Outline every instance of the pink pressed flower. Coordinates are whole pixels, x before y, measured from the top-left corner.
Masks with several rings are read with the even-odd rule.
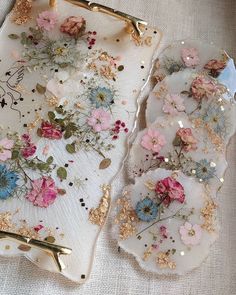
[[[163,109],[164,113],[167,113],[171,115],[175,115],[179,113],[177,112],[181,112],[185,111],[185,107],[183,103],[184,101],[184,100],[180,95],[176,94],[167,94],[164,101]]]
[[[91,112],[91,116],[92,117],[88,118],[87,122],[89,126],[93,127],[93,129],[95,132],[99,132],[105,130],[107,130],[110,126],[110,122],[111,118],[110,114],[105,111],[102,109],[96,109]]]
[[[199,101],[205,97],[206,98],[207,98],[212,95],[215,95],[217,92],[218,88],[216,84],[211,80],[204,77],[198,76],[200,77],[195,78],[192,83],[191,86],[191,92],[194,98],[198,101]]]
[[[154,129],[149,128],[147,132],[142,138],[141,142],[141,146],[146,149],[154,152],[159,153],[162,148],[166,143],[165,137],[157,130],[152,130]]]
[[[216,70],[216,71],[224,69],[226,65],[226,62],[217,60],[215,59],[213,59],[209,61],[204,67],[205,69],[212,70]]]
[[[181,128],[177,131],[176,135],[179,136],[183,144],[183,147],[184,151],[189,152],[187,151],[196,150],[197,148],[197,141],[195,137],[193,136],[192,131],[190,128]]]
[[[199,64],[200,61],[197,49],[195,48],[183,48],[181,51],[181,56],[187,68],[188,67],[193,67]]]
[[[181,203],[183,203],[185,200],[185,195],[183,186],[177,181],[173,178],[172,177],[168,177],[166,178],[161,180],[157,182],[155,192],[160,196],[163,201],[164,204],[168,206],[169,206],[170,203],[175,200]]]
[[[39,179],[37,179],[32,181],[32,189],[26,196],[26,197],[29,201],[33,203],[34,206],[38,206],[41,207],[46,208],[50,205],[53,204],[57,197],[57,188],[55,187],[55,183],[53,179],[49,177],[43,177]]]
[[[12,149],[14,145],[14,141],[12,140],[7,139],[9,138],[5,138],[1,140],[0,141],[0,161],[6,162],[5,161],[11,158],[12,154],[11,149]]]
[[[204,69],[206,69],[210,71],[210,73],[213,77],[217,77],[220,73],[226,66],[226,62],[225,61],[215,60],[217,59],[213,59],[209,61],[204,67]]]
[[[29,135],[27,134],[23,134],[22,136],[22,140],[24,144],[22,149],[21,152],[21,153],[24,158],[26,158],[30,157],[34,155],[37,149],[36,145],[35,144],[31,142],[31,139]]]
[[[38,129],[38,134],[42,137],[50,139],[61,139],[62,137],[62,131],[56,126],[47,121],[43,121],[41,125],[41,128]]]
[[[158,230],[160,230],[160,234],[163,239],[167,239],[168,237],[168,232],[166,226],[163,225],[159,227],[161,228]]]
[[[37,233],[38,232],[42,229],[44,228],[44,226],[40,224],[36,226],[35,225],[34,229]]]
[[[202,236],[202,231],[201,226],[197,224],[193,225],[188,222],[187,222],[182,226],[180,226],[179,230],[180,236],[181,234],[181,239],[185,245],[189,246],[193,246],[199,244]]]
[[[64,21],[60,28],[61,33],[65,33],[73,37],[77,38],[85,31],[86,23],[85,19],[81,16],[75,17],[77,16],[70,16]]]
[[[41,29],[48,31],[51,31],[54,27],[57,22],[57,14],[55,12],[51,11],[43,11],[43,12],[39,14],[37,20],[36,18],[37,24]]]

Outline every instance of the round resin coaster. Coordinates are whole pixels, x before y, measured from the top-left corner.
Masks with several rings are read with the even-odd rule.
[[[163,169],[157,169],[135,179],[135,184],[124,187],[123,193],[118,199],[116,205],[116,213],[114,231],[120,247],[127,252],[133,254],[142,268],[148,271],[154,272],[158,274],[184,274],[199,266],[209,254],[211,245],[214,243],[218,236],[218,225],[216,219],[216,210],[217,206],[213,198],[206,190],[204,185],[196,182],[193,178],[185,176],[180,172],[174,172]]]
[[[179,41],[168,46],[160,55],[156,63],[156,71],[154,72],[154,76],[159,83],[165,76],[170,75],[175,72],[182,71],[186,69],[192,69],[196,71],[202,71],[211,77],[216,78],[219,82],[223,84],[228,88],[230,93],[234,96],[236,89],[236,71],[233,59],[229,57],[225,51],[211,44],[207,44],[203,42],[191,40],[187,40],[183,41]]]
[[[220,150],[218,145],[214,146],[208,139],[208,133],[202,128],[195,128],[185,115],[173,117],[161,117],[143,131],[139,132],[131,148],[129,158],[127,165],[129,177],[133,179],[138,176],[140,176],[150,170],[158,169],[159,167],[171,170],[180,170],[186,175],[193,176],[197,182],[201,182],[210,185],[211,189],[216,190],[222,185],[224,173],[227,167],[227,163],[225,159],[224,149]]]
[[[226,146],[231,136],[235,133],[236,125],[235,119],[236,113],[236,105],[233,98],[223,86],[212,79],[203,74],[198,74],[189,69],[184,71],[167,76],[163,81],[157,84],[149,96],[147,101],[146,120],[148,126],[161,116],[168,116],[172,118],[183,114],[189,116],[188,117],[196,127],[203,127],[208,131],[209,137],[209,141],[220,142]]]

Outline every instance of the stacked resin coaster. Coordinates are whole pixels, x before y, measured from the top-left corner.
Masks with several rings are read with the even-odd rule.
[[[236,110],[234,99],[236,87],[236,73],[233,60],[223,51],[212,46],[193,41],[185,41],[175,43],[164,50],[157,60],[154,75],[156,85],[148,96],[146,110],[146,128],[138,132],[136,138],[133,140],[126,165],[126,169],[130,184],[125,187],[117,202],[115,222],[115,232],[119,241],[119,245],[126,251],[133,254],[144,269],[160,274],[182,274],[199,266],[207,256],[212,245],[218,236],[219,229],[217,217],[217,194],[224,181],[224,174],[227,167],[226,156],[226,147],[236,128],[235,116]]]

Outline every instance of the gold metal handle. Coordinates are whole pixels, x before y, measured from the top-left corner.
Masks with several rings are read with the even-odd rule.
[[[69,248],[62,246],[54,244],[49,243],[47,242],[29,238],[25,236],[10,232],[0,231],[0,240],[5,240],[5,239],[14,241],[15,242],[34,248],[39,249],[51,255],[60,273],[65,267],[65,266],[61,260],[60,257],[62,255],[67,255],[71,254],[72,250]]]
[[[117,18],[127,23],[132,27],[133,31],[132,33],[133,33],[138,36],[142,36],[144,32],[143,31],[144,27],[148,25],[149,24],[145,21],[136,17],[127,14],[113,9],[109,7],[105,6],[85,0],[64,0],[75,5],[86,9],[95,12],[99,12],[104,13]]]

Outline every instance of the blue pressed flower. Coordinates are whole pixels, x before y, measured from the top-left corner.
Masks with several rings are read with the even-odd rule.
[[[97,107],[96,108],[104,107],[108,107],[112,104],[114,103],[114,92],[108,88],[104,87],[98,87],[93,89],[92,89],[90,93],[89,98],[92,104],[93,104]]]
[[[223,136],[225,135],[226,131],[226,121],[224,109],[219,105],[213,104],[211,104],[206,110],[205,114],[203,116],[203,121],[207,123],[213,129],[215,133],[222,137]]]
[[[5,200],[10,197],[17,186],[17,182],[18,178],[17,174],[13,171],[8,170],[5,165],[0,165],[0,199]]]
[[[206,160],[207,159],[203,159],[196,163],[196,174],[195,174],[197,178],[202,180],[202,181],[206,182],[215,176],[216,170],[216,168],[211,164],[212,163]]]
[[[137,215],[140,220],[145,222],[149,222],[155,219],[156,219],[158,212],[158,205],[151,200],[150,198],[146,197],[146,198],[138,202],[136,206],[136,211]]]

